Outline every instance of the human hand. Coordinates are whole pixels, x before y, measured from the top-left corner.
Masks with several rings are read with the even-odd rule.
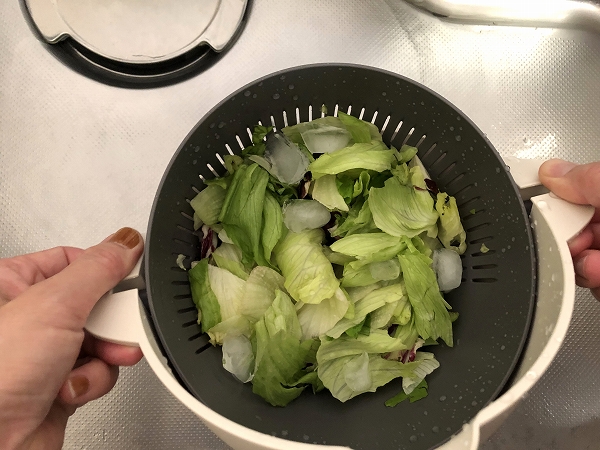
[[[553,159],[544,163],[540,168],[539,173],[540,181],[556,195],[572,203],[592,205],[596,208],[596,212],[588,226],[577,236],[568,243],[573,259],[576,276],[576,281],[579,286],[589,288],[596,299],[600,300],[600,162],[578,165],[557,159]]]
[[[109,392],[117,381],[119,365],[133,365],[143,357],[140,349],[97,340],[83,330],[90,311],[101,296],[111,289],[131,271],[142,252],[143,242],[138,232],[130,228],[123,228],[99,244],[86,250],[69,247],[59,247],[36,253],[0,260],[0,395],[0,448],[4,450],[21,449],[61,449],[68,417],[80,406]]]

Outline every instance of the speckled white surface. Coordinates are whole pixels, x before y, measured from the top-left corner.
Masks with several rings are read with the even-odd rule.
[[[261,76],[286,67],[315,62],[355,62],[391,70],[414,79],[441,93],[466,113],[485,132],[501,154],[525,157],[565,157],[581,163],[600,159],[598,118],[600,114],[600,36],[574,31],[469,26],[441,23],[398,0],[328,1],[254,0],[247,25],[236,45],[211,69],[177,85],[149,90],[129,90],[103,85],[67,68],[50,53],[31,30],[18,1],[0,3],[0,169],[0,256],[9,256],[59,245],[89,246],[125,224],[145,230],[156,188],[171,156],[191,128],[210,108],[236,89]],[[598,448],[600,440],[600,397],[596,375],[600,369],[600,306],[585,290],[579,290],[573,322],[566,343],[548,372],[498,432],[482,448],[486,450]],[[175,401],[142,361],[137,367],[123,369],[120,381],[110,395],[79,410],[69,422],[65,449],[227,449],[190,413]]]

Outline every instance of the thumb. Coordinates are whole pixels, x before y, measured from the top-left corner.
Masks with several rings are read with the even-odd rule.
[[[539,177],[541,182],[555,194],[564,199],[573,203],[582,204],[588,204],[600,209],[600,162],[580,165],[558,159],[553,159],[543,163],[539,170]]]
[[[47,319],[54,322],[61,321],[65,327],[81,329],[84,325],[91,310],[100,297],[110,290],[132,270],[142,253],[143,243],[141,235],[135,230],[131,228],[122,228],[99,244],[87,249],[73,262],[57,274],[33,286],[24,293],[19,300],[24,301],[32,301],[40,306],[45,306],[44,310],[52,316]]]

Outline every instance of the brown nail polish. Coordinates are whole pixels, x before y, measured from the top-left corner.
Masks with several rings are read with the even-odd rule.
[[[117,231],[114,235],[110,237],[109,242],[117,243],[131,249],[135,248],[139,244],[140,240],[140,236],[138,232],[133,229],[128,227],[124,227]]]
[[[70,393],[73,399],[75,399],[82,396],[88,392],[90,384],[88,379],[84,376],[78,375],[80,376],[74,376],[68,379],[67,384]]]

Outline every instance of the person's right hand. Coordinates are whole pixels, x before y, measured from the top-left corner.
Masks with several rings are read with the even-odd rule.
[[[546,162],[540,167],[539,174],[540,181],[557,196],[576,204],[588,204],[596,207],[596,212],[589,225],[577,236],[568,243],[573,259],[576,276],[576,281],[579,286],[589,288],[596,299],[600,300],[600,162],[578,165],[557,159],[553,159]]]

